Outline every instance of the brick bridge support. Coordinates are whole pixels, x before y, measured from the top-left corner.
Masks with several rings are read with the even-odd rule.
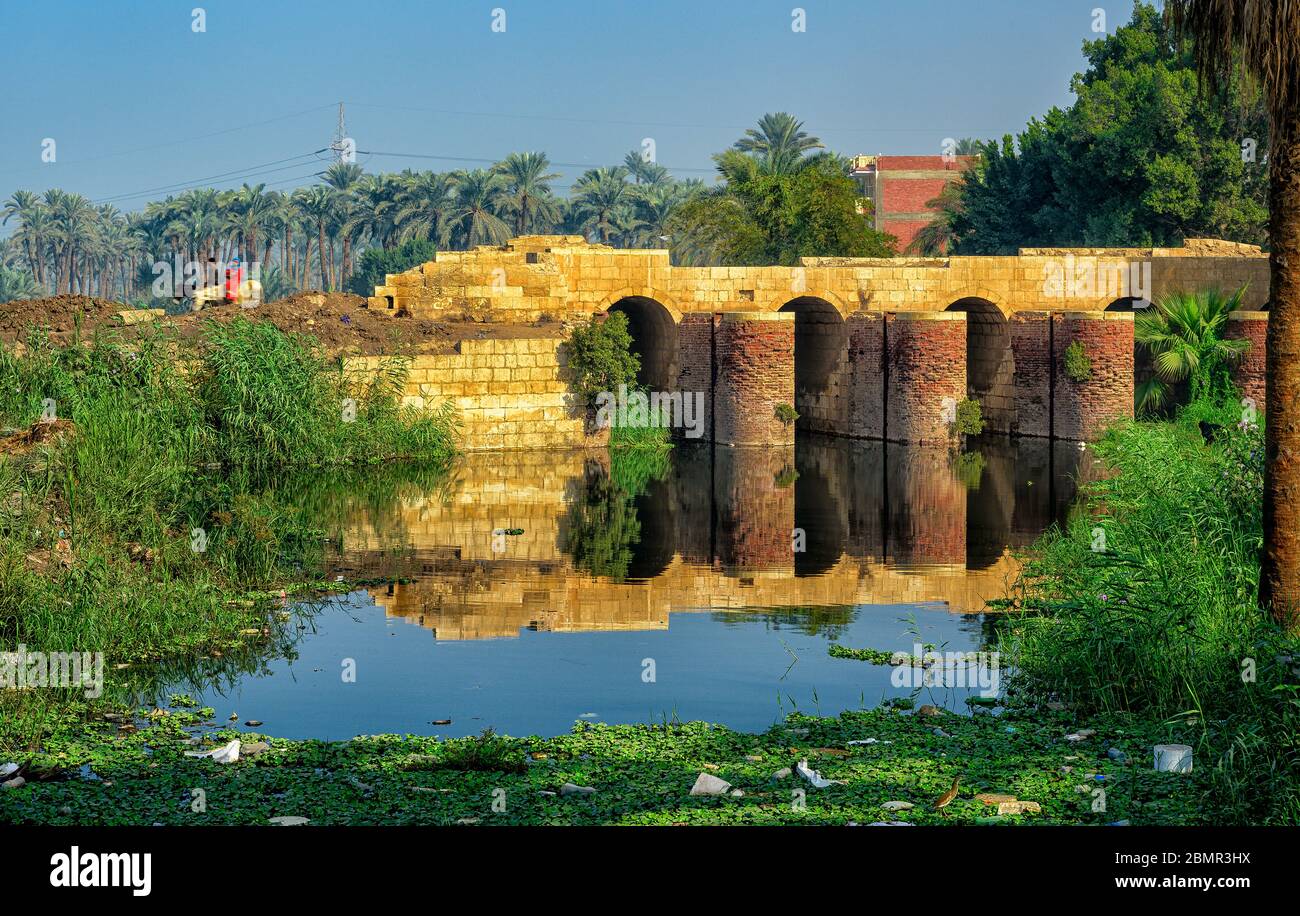
[[[714,437],[717,442],[730,445],[792,445],[796,427],[777,418],[777,409],[781,404],[793,407],[795,399],[794,314],[786,312],[728,312],[721,314],[716,326],[713,345],[716,362],[715,386],[713,395]]]
[[[1096,439],[1111,422],[1134,415],[1133,381],[1134,375],[1134,326],[1132,312],[1063,312],[1052,314],[1051,336],[1055,377],[1053,389],[1053,437],[1063,439],[1088,440]],[[1071,379],[1065,372],[1066,350],[1077,341],[1091,365],[1087,378],[1080,380]]]
[[[1233,367],[1233,380],[1241,390],[1243,397],[1252,399],[1261,417],[1266,401],[1266,345],[1268,313],[1264,311],[1238,311],[1231,313],[1223,333],[1226,338],[1243,338],[1251,341],[1251,346],[1238,364]]]
[[[967,339],[966,314],[958,312],[900,312],[886,314],[884,324],[885,352],[885,440],[906,443],[947,443],[950,438],[950,427],[957,404],[967,397]]]
[[[968,397],[968,313],[966,312],[857,312],[845,319],[841,392],[843,419],[825,432],[848,437],[930,445],[949,444],[956,405]],[[1012,313],[1006,334],[1014,367],[1013,384],[1006,386],[1008,428],[992,430],[1024,436],[1078,440],[1095,439],[1112,420],[1133,416],[1133,314],[1122,312],[1024,312]],[[786,446],[794,441],[794,427],[777,419],[777,406],[796,404],[795,317],[791,312],[742,312],[687,314],[677,326],[679,361],[677,388],[685,393],[702,392],[706,408],[704,438],[726,445]],[[1261,339],[1238,371],[1238,384],[1262,405],[1263,313],[1235,313],[1228,333]],[[1066,351],[1077,340],[1091,365],[1087,378],[1073,379],[1065,372]]]

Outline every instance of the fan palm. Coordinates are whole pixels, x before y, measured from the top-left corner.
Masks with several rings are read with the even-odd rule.
[[[1244,286],[1227,297],[1216,289],[1200,293],[1172,293],[1158,299],[1152,309],[1135,315],[1134,336],[1136,342],[1152,353],[1155,376],[1141,385],[1136,393],[1138,410],[1156,409],[1168,403],[1172,383],[1190,382],[1192,399],[1196,399],[1222,383],[1224,367],[1240,358],[1249,347],[1249,341],[1242,339],[1223,339],[1222,332],[1231,312],[1240,309],[1245,291]]]
[[[1269,160],[1271,312],[1267,334],[1266,464],[1263,515],[1264,546],[1259,586],[1259,603],[1293,631],[1300,629],[1300,501],[1294,497],[1300,490],[1300,3],[1287,0],[1167,0],[1166,11],[1179,35],[1192,38],[1197,66],[1208,89],[1215,92],[1239,71],[1260,88],[1268,110],[1271,154]]]

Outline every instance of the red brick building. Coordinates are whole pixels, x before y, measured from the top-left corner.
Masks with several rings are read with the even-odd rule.
[[[946,184],[959,176],[975,157],[967,156],[880,156],[858,155],[852,159],[852,176],[858,183],[863,197],[874,203],[875,229],[897,236],[899,253],[904,252],[920,229],[935,218],[935,211],[926,204],[938,196]]]

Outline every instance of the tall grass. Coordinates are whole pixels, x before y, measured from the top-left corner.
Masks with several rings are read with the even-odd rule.
[[[1086,490],[1082,505],[1064,530],[1046,534],[1032,552],[1021,581],[1023,612],[1003,626],[1002,647],[1016,669],[1013,688],[1033,699],[1059,698],[1080,711],[1128,711],[1152,718],[1188,717],[1201,725],[1202,743],[1197,752],[1215,768],[1214,818],[1227,822],[1300,822],[1300,695],[1296,671],[1282,659],[1300,650],[1256,604],[1259,566],[1262,441],[1257,428],[1228,426],[1208,445],[1196,425],[1203,418],[1230,419],[1241,411],[1233,405],[1197,404],[1185,409],[1176,423],[1126,423],[1110,431],[1094,451],[1108,472]]]
[[[0,347],[0,426],[23,429],[52,410],[72,425],[61,437],[22,454],[0,455],[0,652],[25,644],[31,651],[104,652],[108,668],[228,650],[239,629],[266,624],[268,609],[241,599],[245,593],[318,566],[321,537],[308,512],[265,488],[288,469],[344,467],[395,459],[445,460],[452,452],[453,427],[448,408],[424,411],[400,406],[406,366],[394,361],[362,384],[316,356],[307,341],[284,334],[270,325],[241,321],[209,327],[195,345],[159,335],[125,347],[108,338],[60,349],[36,333],[28,336],[24,355]],[[30,739],[75,702],[73,694],[2,691],[0,700],[0,748]],[[355,416],[343,410],[344,397],[356,398]]]

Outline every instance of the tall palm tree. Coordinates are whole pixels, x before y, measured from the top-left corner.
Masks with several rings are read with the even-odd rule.
[[[45,203],[50,209],[54,224],[53,235],[57,245],[56,264],[56,293],[72,293],[74,282],[78,279],[75,268],[79,254],[90,244],[95,227],[96,213],[90,201],[80,194],[67,193],[57,189],[50,189],[45,196]]]
[[[759,121],[756,129],[748,129],[743,137],[734,143],[734,149],[753,154],[764,164],[764,170],[772,174],[787,174],[797,170],[804,155],[808,150],[825,148],[819,138],[810,135],[803,130],[803,123],[786,112],[766,113]]]
[[[540,152],[512,153],[493,168],[501,178],[502,192],[500,200],[503,212],[514,215],[514,235],[519,236],[540,228],[551,229],[557,221],[558,211],[549,183],[562,176],[546,171],[550,166],[548,157]]]
[[[478,169],[457,174],[457,200],[454,220],[467,249],[482,244],[502,244],[509,239],[511,231],[509,225],[498,215],[501,205],[502,186],[499,176],[487,170]]]
[[[1263,515],[1264,546],[1259,587],[1259,602],[1292,631],[1300,630],[1300,481],[1300,3],[1289,0],[1168,0],[1166,10],[1178,35],[1192,38],[1197,65],[1206,87],[1216,92],[1239,71],[1259,86],[1265,100],[1270,123],[1269,190],[1270,212],[1270,317],[1267,334],[1266,462]]]
[[[321,289],[329,289],[330,274],[328,268],[326,242],[327,228],[335,215],[335,199],[330,189],[324,186],[319,185],[301,190],[295,195],[299,209],[316,228],[320,273]]]
[[[628,225],[627,213],[633,208],[635,198],[632,185],[627,182],[628,171],[623,166],[591,169],[584,173],[574,187],[573,204],[580,226],[585,233],[598,233],[602,243],[608,243],[612,234]]]
[[[28,227],[31,216],[43,207],[40,197],[34,191],[16,190],[0,208],[3,217],[0,221],[0,226],[8,223],[9,219],[16,216],[19,224],[20,243],[28,260],[28,264],[34,278],[40,278],[36,262],[36,248],[31,234],[22,232]]]
[[[244,183],[231,199],[230,208],[233,224],[240,234],[243,244],[243,260],[252,263],[258,256],[257,241],[260,230],[273,215],[275,204],[274,199],[267,195],[264,183],[253,186]]]
[[[669,181],[671,177],[668,169],[654,161],[649,160],[640,152],[633,150],[626,154],[623,163],[636,184],[654,185]]]
[[[372,235],[382,236],[387,224],[397,226],[397,234],[403,239],[427,239],[442,247],[447,245],[457,207],[456,186],[452,175],[427,171],[415,173],[408,172],[403,173],[395,190],[395,198],[389,206],[391,214],[381,210],[374,211],[376,221],[371,229]],[[373,218],[368,215],[361,218],[367,220]]]
[[[342,289],[351,273],[351,246],[355,231],[353,223],[353,214],[357,205],[356,190],[363,173],[362,167],[358,164],[338,162],[331,166],[324,174],[323,180],[334,192],[335,208],[334,231],[341,240],[342,247],[340,268],[337,284],[338,288]]]

